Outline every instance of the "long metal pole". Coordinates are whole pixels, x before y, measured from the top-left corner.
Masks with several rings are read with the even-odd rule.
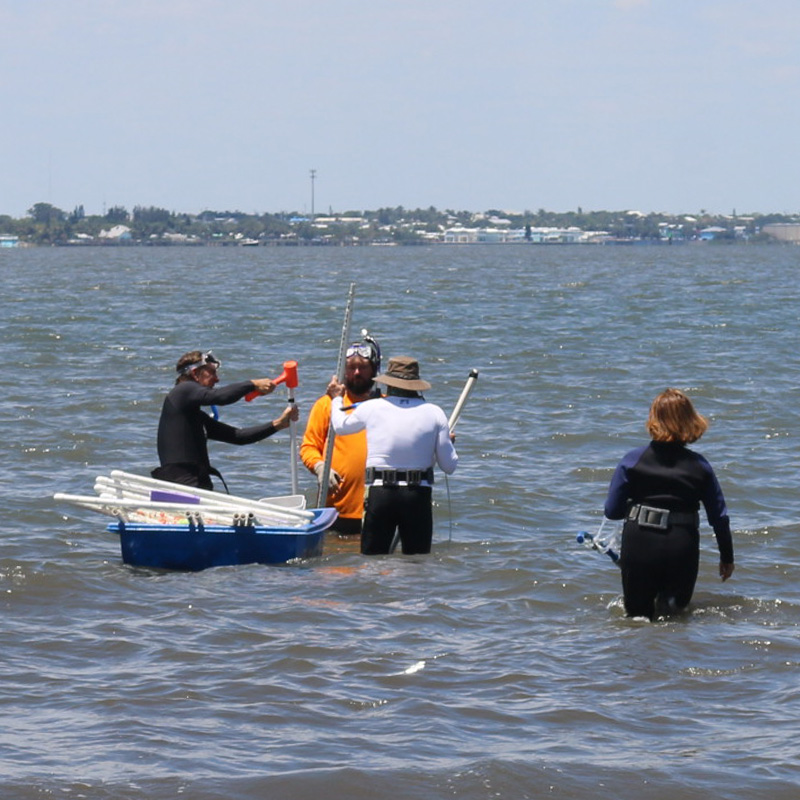
[[[344,318],[337,364],[337,379],[339,383],[343,382],[346,364],[346,349],[349,342],[350,330],[355,291],[355,283],[351,283]],[[329,485],[329,474],[332,460],[335,436],[332,421],[329,426],[326,444],[324,466],[318,490],[316,507],[320,508],[324,507]]]

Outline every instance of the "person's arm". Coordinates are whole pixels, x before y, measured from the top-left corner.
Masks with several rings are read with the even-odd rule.
[[[707,473],[707,478],[705,490],[701,499],[706,511],[707,518],[714,531],[720,555],[720,562],[719,573],[723,581],[727,580],[734,571],[734,554],[732,536],[729,517],[726,503],[721,487],[710,463],[704,457],[699,456],[700,461]]]
[[[631,488],[629,478],[629,470],[635,467],[649,445],[645,445],[628,452],[618,464],[612,477],[604,507],[604,513],[606,518],[613,520],[623,519],[626,515],[631,502]]]
[[[276,430],[282,430],[288,428],[292,421],[297,422],[299,419],[299,407],[295,404],[289,404],[284,410],[278,418],[273,421],[272,423]]]
[[[333,424],[334,430],[337,435],[346,435],[358,432],[365,429],[366,424],[361,418],[359,412],[362,407],[357,408],[350,414],[345,413],[342,409],[343,399],[340,395],[332,399],[331,410],[331,419]]]
[[[451,436],[447,419],[443,411],[439,409],[441,413],[437,414],[438,420],[438,425],[435,446],[435,455],[436,461],[440,468],[447,474],[452,474],[456,469],[458,461],[458,456]]]
[[[184,408],[216,405],[223,406],[234,403],[241,399],[250,391],[254,390],[256,385],[251,381],[238,382],[217,388],[207,388],[194,381],[185,381],[177,386],[174,394],[176,404]]]
[[[327,394],[317,400],[312,408],[300,448],[300,458],[308,470],[316,476],[319,483],[323,480],[322,474],[325,466],[325,454],[331,418],[330,407],[330,398]],[[328,473],[328,492],[336,492],[340,487],[343,477],[331,466]]]
[[[617,466],[613,474],[609,487],[606,500],[604,506],[604,513],[605,517],[612,520],[616,520],[624,518],[627,512],[629,497],[629,488],[627,474],[627,466],[621,461]]]
[[[325,450],[330,424],[330,408],[329,399],[326,395],[316,401],[310,412],[303,438],[299,451],[300,457],[303,463],[309,471],[314,472],[315,465],[325,459]]]
[[[214,440],[236,445],[245,445],[260,441],[289,426],[292,419],[297,420],[299,413],[297,406],[287,406],[280,416],[271,422],[259,425],[240,428],[232,426],[209,417],[204,423],[208,438]]]
[[[235,445],[244,445],[258,442],[271,436],[279,430],[273,422],[242,428],[238,428],[210,418],[204,424],[208,438],[213,440]]]
[[[254,387],[254,391],[258,392],[261,395],[266,395],[270,394],[275,390],[276,386],[275,382],[273,380],[265,378],[253,379],[251,381]]]

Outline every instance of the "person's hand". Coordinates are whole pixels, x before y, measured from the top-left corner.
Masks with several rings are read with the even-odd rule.
[[[341,475],[333,469],[331,468],[328,475],[328,491],[331,493],[335,493],[340,487],[342,480]],[[324,462],[321,461],[314,465],[314,471],[317,477],[318,482],[321,486],[323,482]]]
[[[345,385],[338,382],[337,376],[333,375],[327,387],[326,392],[329,397],[333,398],[337,396],[343,396],[345,391]]]
[[[273,424],[277,431],[289,427],[291,421],[297,421],[299,418],[299,407],[295,404],[293,404],[286,407],[286,408],[279,418],[273,421]]]
[[[730,578],[734,571],[734,563],[726,563],[720,562],[719,569],[719,573],[721,578],[723,582]]]
[[[262,395],[266,395],[271,393],[276,389],[276,384],[270,379],[263,378],[261,379],[254,379],[251,381],[254,385],[257,391]]]

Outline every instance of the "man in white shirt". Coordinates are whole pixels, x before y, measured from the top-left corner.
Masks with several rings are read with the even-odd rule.
[[[387,396],[361,403],[348,414],[343,410],[341,393],[332,401],[332,421],[336,435],[346,435],[366,429],[367,444],[365,509],[360,550],[365,554],[388,554],[396,531],[398,530],[403,554],[430,553],[432,537],[432,516],[431,499],[435,463],[448,475],[455,471],[458,460],[445,414],[439,406],[427,402],[419,392],[430,389],[430,384],[420,378],[418,360],[405,356],[390,359],[386,372],[373,380],[387,386]]]

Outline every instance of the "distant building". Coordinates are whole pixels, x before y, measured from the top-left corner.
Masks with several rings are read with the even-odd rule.
[[[457,226],[447,229],[444,233],[444,243],[457,244],[477,243],[479,228],[468,228],[461,226]]]
[[[553,244],[573,244],[587,241],[587,233],[576,227],[566,228],[544,227],[532,227],[529,233],[529,239],[532,243]]]
[[[444,230],[443,243],[452,244],[491,243],[496,244],[522,243],[543,244],[573,244],[602,242],[608,238],[608,233],[601,231],[584,231],[576,227],[564,228],[545,227],[541,228],[517,228],[511,229],[503,227],[469,228],[458,226]]]
[[[117,225],[108,230],[101,230],[98,236],[101,239],[122,241],[131,239],[131,230],[128,226],[122,225]]]
[[[89,244],[94,242],[94,237],[89,234],[83,233],[77,233],[74,237],[69,240],[69,244]]]
[[[663,242],[680,242],[684,241],[685,237],[682,227],[675,223],[660,222],[658,225],[659,231],[659,239]]]
[[[340,225],[354,224],[363,225],[365,222],[364,218],[359,216],[347,217],[349,216],[329,216],[325,217],[321,216],[316,216],[313,220],[315,227],[325,227],[334,224],[342,224]]]
[[[478,230],[478,241],[485,243],[498,243],[521,242],[525,240],[525,233],[524,229],[515,229],[517,230],[494,228],[483,228]]]
[[[712,226],[700,230],[697,237],[702,241],[711,241],[728,232],[725,228],[717,226]]]
[[[19,246],[19,240],[18,236],[14,235],[6,234],[0,234],[0,248],[14,248]]]
[[[800,223],[773,223],[762,226],[762,232],[771,236],[779,240],[793,243],[800,244]]]

